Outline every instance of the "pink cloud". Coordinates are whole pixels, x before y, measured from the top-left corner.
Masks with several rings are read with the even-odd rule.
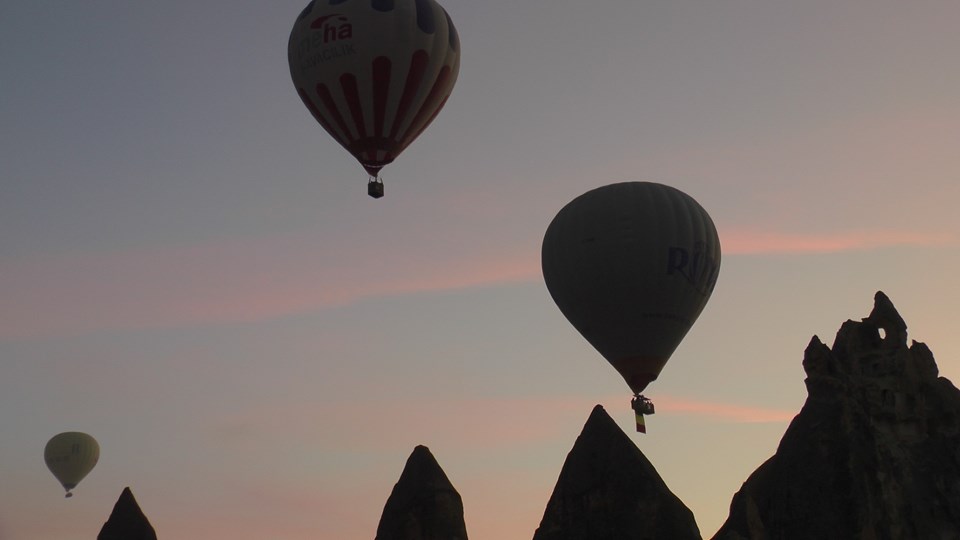
[[[463,451],[491,451],[566,439],[576,435],[598,401],[587,397],[567,398],[477,398],[469,399],[436,397],[397,401],[389,401],[379,398],[349,401],[273,404],[255,407],[216,419],[212,426],[204,426],[203,431],[218,439],[228,439],[231,445],[254,444],[272,437],[289,437],[291,433],[302,433],[301,446],[333,451],[337,448],[376,447],[387,452],[407,452],[417,444]],[[770,423],[789,422],[798,411],[693,400],[669,396],[658,395],[655,401],[658,415],[683,415],[700,417],[708,421],[742,423]],[[628,396],[618,395],[601,401],[610,415],[623,424],[632,421]],[[299,429],[305,425],[315,426],[308,434]]]
[[[947,233],[929,233],[886,231],[845,231],[834,233],[812,234],[802,234],[747,230],[722,231],[721,238],[722,247],[724,255],[761,254],[795,254],[828,253],[867,250],[900,246],[931,246],[952,244],[955,240],[954,235]]]
[[[309,237],[290,236],[248,239],[107,253],[71,253],[0,262],[0,293],[5,305],[0,314],[0,339],[72,335],[107,329],[149,328],[200,324],[248,322],[345,305],[371,297],[447,290],[501,283],[529,281],[539,276],[538,253],[478,246],[454,251],[432,247],[353,243],[322,244]]]
[[[667,396],[657,396],[656,403],[658,413],[677,414],[699,416],[726,422],[752,423],[789,422],[799,411],[793,411],[710,402],[705,402]]]
[[[261,237],[105,253],[74,253],[39,256],[18,260],[0,260],[0,298],[5,299],[0,315],[0,339],[34,338],[80,334],[110,329],[134,329],[251,322],[352,304],[368,298],[459,289],[510,283],[533,282],[541,280],[538,246],[518,242],[512,245],[464,245],[460,239],[444,237],[442,233],[425,233],[416,240],[395,241],[387,235],[380,237],[322,240],[306,236]],[[954,235],[901,232],[859,231],[815,235],[734,230],[721,233],[725,255],[824,253],[908,245],[925,246],[953,243]]]

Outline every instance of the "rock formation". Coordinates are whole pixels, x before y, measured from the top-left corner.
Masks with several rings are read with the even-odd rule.
[[[377,531],[376,540],[467,540],[461,498],[427,447],[417,446],[408,459],[401,475],[386,503]]]
[[[111,514],[98,535],[97,540],[157,540],[156,533],[137,503],[129,487],[126,487],[122,492]]]
[[[557,483],[533,540],[568,540],[701,539],[693,514],[668,488],[652,465],[630,439],[616,424],[601,406],[597,404],[564,463]]]
[[[793,419],[775,454],[749,477],[732,501],[729,518],[715,536],[715,540],[752,539],[960,539],[960,393],[949,380],[940,377],[931,350],[915,340],[908,348],[906,324],[884,293],[877,292],[872,313],[860,322],[844,322],[831,349],[814,336],[807,348],[803,359],[808,397],[800,413]]]

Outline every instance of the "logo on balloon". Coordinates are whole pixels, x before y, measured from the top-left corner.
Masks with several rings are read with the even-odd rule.
[[[325,63],[344,57],[357,54],[353,44],[343,42],[353,38],[353,26],[345,15],[335,13],[317,18],[309,26],[313,31],[297,42],[295,49],[291,48],[291,66],[294,56],[300,69],[305,70],[318,67]]]
[[[330,14],[318,18],[311,23],[310,28],[316,30],[320,30],[320,38],[322,43],[325,44],[335,41],[350,39],[353,37],[353,28],[347,17],[340,14]]]
[[[668,253],[667,275],[679,275],[685,279],[703,295],[710,295],[718,278],[719,266],[714,258],[710,256],[703,244],[698,242],[692,251],[683,247],[675,246],[670,247]]]

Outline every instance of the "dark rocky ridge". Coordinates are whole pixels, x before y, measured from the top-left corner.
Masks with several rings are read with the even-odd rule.
[[[949,380],[940,377],[931,351],[922,343],[907,344],[907,326],[888,298],[878,291],[871,315],[859,322],[844,322],[831,349],[814,336],[807,348],[803,359],[808,397],[800,413],[794,418],[774,455],[750,476],[732,500],[729,518],[714,538],[718,540],[842,538],[887,539],[960,539],[960,393]]]
[[[948,380],[941,377],[929,347],[916,341],[907,346],[907,326],[888,298],[878,291],[871,314],[859,322],[845,321],[830,348],[813,336],[803,357],[808,399],[785,433],[775,454],[752,473],[731,502],[730,515],[713,540],[776,539],[960,540],[960,391]],[[533,540],[583,540],[700,539],[700,534],[692,513],[670,490],[633,442],[599,405],[594,408],[564,464]],[[461,498],[427,447],[416,446],[384,508],[375,540],[467,540]],[[156,540],[156,534],[128,488],[124,489],[97,540]]]
[[[692,513],[667,487],[653,466],[631,440],[616,424],[601,406],[597,404],[564,463],[557,483],[533,540],[701,539],[700,533]]]
[[[129,487],[125,487],[122,492],[111,514],[98,535],[97,540],[157,540],[156,533],[136,501]]]
[[[377,531],[376,540],[467,540],[461,497],[426,446],[417,446],[412,452],[398,481],[387,500]]]

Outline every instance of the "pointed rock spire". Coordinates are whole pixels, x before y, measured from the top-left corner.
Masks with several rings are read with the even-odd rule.
[[[428,448],[424,446],[417,446],[408,459],[401,475],[386,503],[377,531],[376,540],[467,540],[461,498]]]
[[[601,406],[596,405],[563,465],[557,484],[533,540],[608,540],[668,538],[673,539],[701,539],[700,533],[692,513],[668,488],[653,466]]]
[[[157,540],[156,533],[137,503],[129,487],[125,487],[122,492],[108,520],[104,525],[96,540]]]
[[[948,379],[940,377],[931,351],[922,343],[907,344],[906,324],[885,294],[877,292],[872,313],[860,322],[848,321],[842,325],[831,349],[814,336],[803,357],[808,397],[800,413],[793,419],[775,454],[749,477],[732,501],[729,517],[714,539],[754,539],[863,538],[886,539],[941,538],[960,539],[960,393]]]

